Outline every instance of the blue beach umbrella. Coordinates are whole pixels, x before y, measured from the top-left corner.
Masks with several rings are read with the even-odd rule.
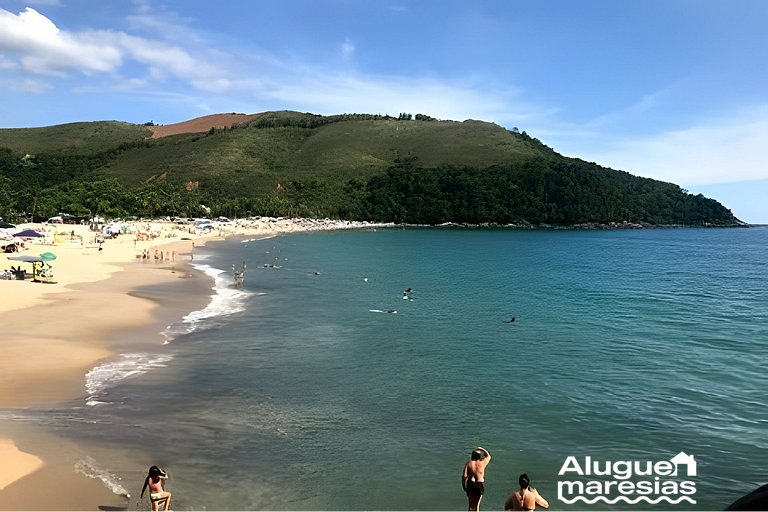
[[[31,229],[27,229],[19,232],[13,235],[14,236],[24,238],[29,238],[44,237],[45,235]]]

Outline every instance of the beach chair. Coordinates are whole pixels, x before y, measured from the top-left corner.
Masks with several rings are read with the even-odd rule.
[[[37,265],[34,279],[37,282],[50,283],[54,283],[54,277],[53,270],[51,265],[44,262],[37,262],[33,265]]]

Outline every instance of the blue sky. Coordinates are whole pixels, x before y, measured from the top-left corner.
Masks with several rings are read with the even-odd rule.
[[[387,114],[420,113],[443,119],[479,119],[526,131],[560,153],[640,175],[675,183],[690,191],[718,199],[746,222],[768,223],[768,138],[768,1],[759,0],[460,0],[246,0],[240,1],[180,0],[90,1],[81,0],[0,0],[0,128],[29,127],[98,120],[169,124],[220,111],[252,113],[284,109],[329,114],[350,112]]]

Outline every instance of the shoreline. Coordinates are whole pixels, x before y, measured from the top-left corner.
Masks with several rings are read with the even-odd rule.
[[[30,280],[0,281],[8,300],[0,301],[0,316],[9,327],[0,336],[0,458],[4,463],[0,469],[0,510],[23,509],[95,510],[100,507],[125,508],[130,503],[93,476],[74,470],[79,460],[87,456],[84,449],[40,426],[19,419],[25,411],[85,398],[88,394],[85,385],[86,374],[101,362],[146,344],[163,344],[162,331],[170,323],[178,321],[186,314],[204,308],[211,300],[212,279],[193,267],[194,249],[212,241],[236,237],[266,237],[301,232],[394,227],[388,224],[306,219],[261,218],[216,225],[216,229],[198,232],[188,225],[181,226],[167,222],[129,223],[128,233],[98,244],[94,233],[85,226],[24,225],[47,231],[45,241],[59,240],[57,245],[28,243],[23,254],[34,255],[47,251],[56,253],[54,284],[34,283]],[[172,299],[156,300],[141,291],[148,286],[168,287]],[[4,260],[0,270],[19,263],[30,273],[30,264]],[[137,234],[142,230],[156,235],[148,240]],[[68,240],[60,241],[61,230],[69,234]],[[35,492],[42,488],[54,491],[46,494]]]

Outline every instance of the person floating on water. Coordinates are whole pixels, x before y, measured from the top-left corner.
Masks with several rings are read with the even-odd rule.
[[[539,495],[536,489],[530,485],[530,478],[524,473],[519,476],[520,490],[510,495],[507,499],[504,505],[504,511],[534,511],[537,505],[543,508],[548,508],[548,503],[546,499]]]
[[[511,323],[515,322],[516,318],[517,317],[513,317],[509,320],[504,320],[504,323]]]
[[[468,498],[468,511],[479,511],[480,502],[484,493],[484,473],[487,466],[491,459],[490,453],[481,446],[472,451],[470,459],[465,465],[462,477],[462,486]]]
[[[150,467],[141,492],[140,499],[142,499],[148,486],[149,488],[149,494],[152,511],[159,511],[160,503],[164,503],[164,511],[168,512],[172,494],[163,489],[162,480],[169,478],[166,472],[155,465]]]

